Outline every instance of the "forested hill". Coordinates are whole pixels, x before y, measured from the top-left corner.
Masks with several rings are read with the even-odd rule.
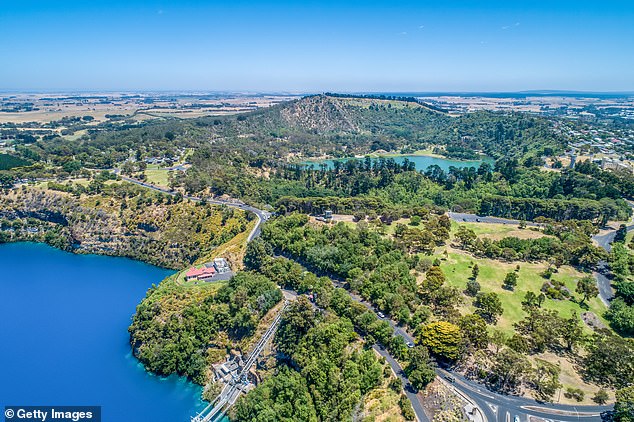
[[[454,117],[408,100],[317,95],[303,98],[245,114],[184,120],[166,120],[127,124],[107,131],[90,130],[79,139],[71,140],[60,137],[44,137],[32,143],[16,145],[16,156],[38,163],[48,163],[57,166],[97,168],[112,168],[129,159],[132,151],[138,159],[145,157],[178,157],[185,148],[193,148],[207,156],[245,160],[275,161],[328,155],[339,157],[382,151],[409,152],[436,146],[446,156],[465,159],[476,158],[480,152],[496,158],[504,156],[538,162],[541,156],[561,152],[566,144],[553,130],[555,122],[546,118],[520,113],[477,112]],[[75,166],[68,161],[77,161]]]
[[[239,137],[244,140],[264,140],[285,150],[311,155],[327,153],[337,156],[344,156],[356,153],[367,153],[379,150],[407,152],[433,145],[444,146],[444,155],[460,158],[476,158],[478,151],[496,157],[513,155],[518,157],[548,155],[563,149],[564,143],[552,129],[552,121],[540,117],[519,113],[478,112],[455,117],[431,109],[422,104],[404,99],[394,99],[351,97],[339,95],[319,95],[306,97],[266,109],[223,119],[209,118],[200,120],[197,124],[209,124],[213,135],[220,138]],[[265,147],[261,144],[253,147]]]

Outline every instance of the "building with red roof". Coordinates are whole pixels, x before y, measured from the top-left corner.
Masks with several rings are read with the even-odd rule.
[[[194,280],[204,280],[212,278],[216,273],[215,267],[205,267],[198,269],[192,266],[187,272],[185,276],[187,281]]]

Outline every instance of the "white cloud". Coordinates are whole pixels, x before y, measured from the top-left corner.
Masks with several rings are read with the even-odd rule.
[[[501,27],[502,30],[507,30],[516,27],[520,26],[520,22],[516,22],[515,24],[511,25],[506,25]]]

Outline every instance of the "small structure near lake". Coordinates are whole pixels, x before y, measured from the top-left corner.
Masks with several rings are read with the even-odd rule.
[[[186,272],[185,277],[186,281],[199,281],[210,282],[230,279],[234,275],[226,259],[220,257],[199,267],[193,266]]]

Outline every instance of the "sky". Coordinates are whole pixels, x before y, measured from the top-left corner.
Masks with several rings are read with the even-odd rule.
[[[72,1],[0,0],[0,91],[91,91],[150,90],[154,91],[379,92],[453,92],[545,90],[610,91],[634,91],[634,3],[630,0],[547,0],[455,1],[451,0],[331,1],[187,1],[92,0]]]

